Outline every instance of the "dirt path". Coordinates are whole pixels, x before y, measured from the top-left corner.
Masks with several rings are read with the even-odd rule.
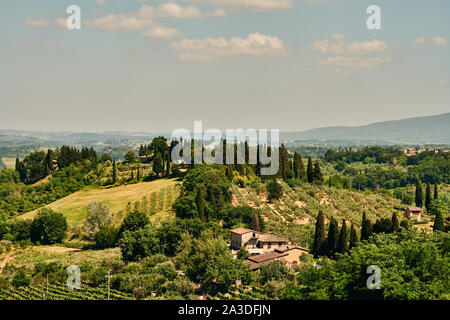
[[[40,247],[35,250],[37,250],[42,252],[53,253],[62,253],[75,252],[79,252],[83,251],[81,249],[71,248],[56,246],[51,246],[49,247]]]
[[[4,258],[0,261],[0,273],[1,273],[8,262],[13,260],[15,256],[10,252],[8,252]]]

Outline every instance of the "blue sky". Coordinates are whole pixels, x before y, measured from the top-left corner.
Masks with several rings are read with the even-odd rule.
[[[450,89],[450,0],[395,0],[181,0],[177,1],[135,0],[57,0],[7,0],[0,2],[0,128],[36,130],[109,131],[121,130],[130,131],[169,132],[177,128],[192,128],[194,120],[203,120],[205,127],[226,128],[278,128],[282,130],[297,131],[323,126],[358,125],[379,121],[450,112]],[[75,4],[81,8],[82,30],[68,30],[64,26],[67,6]],[[366,7],[376,3],[381,9],[381,30],[368,30],[366,26]]]

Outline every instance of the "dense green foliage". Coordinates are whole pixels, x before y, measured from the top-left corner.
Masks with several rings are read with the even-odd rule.
[[[309,266],[301,271],[297,276],[296,283],[288,285],[283,294],[283,299],[418,299],[448,299],[450,290],[450,241],[449,234],[430,234],[405,231],[388,235],[384,234],[374,235],[370,240],[350,250],[349,254],[339,255],[337,259],[332,261],[324,259],[320,261],[320,267]],[[367,268],[372,265],[377,265],[381,270],[381,290],[371,290],[367,289],[366,283],[369,276],[366,272]]]

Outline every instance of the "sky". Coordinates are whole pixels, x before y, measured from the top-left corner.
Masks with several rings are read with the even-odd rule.
[[[279,129],[283,131],[301,131],[317,127],[362,125],[375,122],[450,112],[450,0],[167,0],[1,0],[0,5],[0,128],[43,131],[64,131],[93,132],[118,131],[170,132],[178,128],[193,129],[193,120],[202,120],[205,128]],[[81,30],[68,30],[66,8],[75,4],[81,9]],[[381,29],[369,30],[366,23],[370,15],[366,12],[368,5],[377,5],[381,10]]]

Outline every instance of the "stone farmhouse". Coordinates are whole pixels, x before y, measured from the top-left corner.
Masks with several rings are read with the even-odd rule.
[[[243,262],[253,270],[257,270],[263,265],[278,260],[284,261],[289,268],[293,268],[299,261],[301,255],[310,252],[309,250],[301,247],[291,245],[291,242],[287,239],[278,237],[271,234],[265,234],[246,228],[239,228],[231,231],[231,242],[230,249],[237,250],[244,248],[249,252],[251,256]]]
[[[417,220],[417,221],[421,221],[422,215],[422,208],[414,207],[408,207],[406,210],[405,217],[409,219],[413,218]]]

